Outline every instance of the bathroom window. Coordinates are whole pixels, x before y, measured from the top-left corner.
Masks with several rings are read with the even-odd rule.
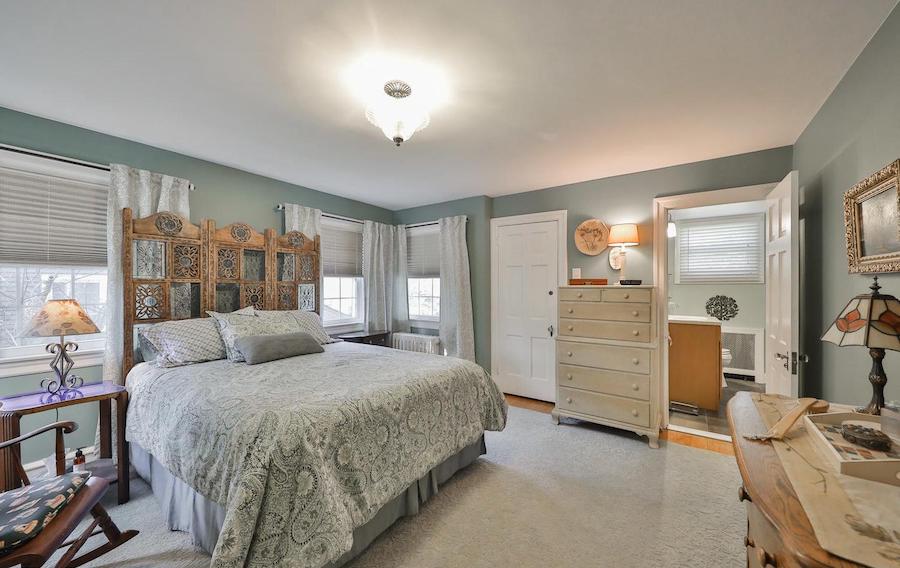
[[[679,284],[702,283],[764,283],[764,215],[743,215],[728,217],[682,220],[677,223],[677,239],[675,269],[675,282]]]

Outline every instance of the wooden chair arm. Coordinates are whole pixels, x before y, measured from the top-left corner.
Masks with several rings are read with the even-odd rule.
[[[51,430],[60,430],[64,433],[68,434],[77,430],[78,426],[74,421],[60,421],[41,427],[36,430],[1,443],[0,444],[0,450],[19,444],[26,440]]]

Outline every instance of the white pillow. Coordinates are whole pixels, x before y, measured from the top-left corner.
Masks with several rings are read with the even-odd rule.
[[[242,337],[294,333],[303,331],[295,319],[285,312],[268,312],[276,315],[262,315],[267,313],[254,310],[250,313],[246,309],[230,313],[207,312],[216,322],[228,359],[234,362],[241,362],[246,360],[235,346],[236,340]]]
[[[302,310],[284,311],[264,311],[256,310],[256,314],[261,317],[282,317],[282,314],[288,314],[296,321],[300,331],[309,334],[321,345],[338,342],[342,340],[331,337],[324,328],[319,315],[314,312]]]
[[[139,336],[151,345],[157,354],[153,362],[160,367],[173,367],[226,358],[226,350],[215,321],[210,318],[193,319],[166,321],[139,330]]]

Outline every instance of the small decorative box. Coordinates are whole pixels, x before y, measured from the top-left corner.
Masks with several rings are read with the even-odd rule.
[[[804,418],[808,432],[821,454],[842,474],[893,485],[900,486],[900,440],[892,436],[892,447],[886,451],[873,450],[847,441],[842,434],[842,424],[848,421],[882,431],[881,416],[847,412],[806,415]]]

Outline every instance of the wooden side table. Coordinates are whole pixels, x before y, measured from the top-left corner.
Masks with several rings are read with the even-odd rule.
[[[93,474],[106,478],[112,483],[118,483],[118,504],[126,503],[130,499],[129,462],[128,444],[125,439],[126,411],[128,400],[128,393],[124,386],[103,382],[84,385],[80,388],[52,395],[44,391],[5,398],[0,398],[0,440],[4,441],[20,436],[20,423],[22,416],[79,404],[98,402],[100,422],[100,458],[87,464]],[[15,467],[15,459],[11,452],[0,452],[0,491],[5,491],[18,487],[20,483]],[[112,436],[111,417],[113,400],[116,404],[116,431],[117,465],[112,462]],[[57,463],[57,470],[65,465]]]
[[[365,331],[346,333],[337,335],[336,337],[345,341],[388,347],[389,347],[389,341],[390,331]]]

